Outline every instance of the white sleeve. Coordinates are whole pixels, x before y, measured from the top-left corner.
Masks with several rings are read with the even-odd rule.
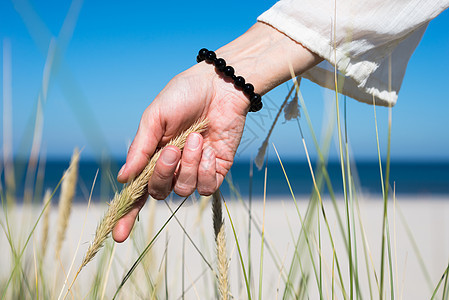
[[[274,27],[313,52],[325,59],[322,63],[306,72],[302,76],[324,87],[334,89],[334,66],[336,62],[338,71],[346,76],[343,87],[339,87],[342,93],[363,102],[372,103],[374,95],[378,105],[392,106],[396,103],[398,94],[409,59],[420,41],[429,22],[449,6],[449,0],[436,0],[430,1],[414,0],[281,0],[257,19]]]

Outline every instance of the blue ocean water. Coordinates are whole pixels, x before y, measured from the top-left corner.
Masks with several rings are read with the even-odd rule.
[[[449,195],[449,163],[409,162],[400,162],[396,163],[392,163],[390,169],[390,184],[395,186],[397,194],[418,195]],[[353,175],[353,181],[358,192],[362,192],[366,194],[382,194],[379,164],[376,160],[369,162],[358,162],[355,166],[351,166],[351,171]],[[310,195],[314,188],[311,174],[309,166],[306,162],[284,162],[284,168],[295,195]],[[268,163],[267,182],[267,193],[277,195],[290,195],[289,189],[286,178],[278,161]],[[237,163],[230,172],[233,180],[243,194],[248,194],[250,182],[249,177],[249,163]],[[335,194],[342,195],[343,191],[342,174],[339,162],[330,162],[326,167],[331,183],[331,187]],[[254,168],[253,185],[253,190],[256,195],[263,195],[264,167],[260,171]],[[314,173],[318,183],[319,173],[317,165],[313,165]],[[324,189],[324,194],[328,194],[329,190],[327,185],[323,183]],[[385,178],[385,166],[383,169],[383,175]]]
[[[392,185],[394,181],[397,195],[420,195],[449,196],[449,162],[440,163],[436,162],[391,162],[390,183]],[[84,200],[88,198],[97,170],[99,171],[93,192],[93,199],[109,199],[113,195],[113,191],[122,186],[116,182],[115,177],[123,161],[119,160],[101,163],[85,160],[80,162],[79,171],[79,180],[77,188],[77,198]],[[249,194],[250,190],[252,195],[257,196],[263,195],[265,167],[261,170],[253,166],[253,177],[250,176],[250,162],[235,162],[228,177],[240,194],[245,197]],[[354,181],[358,193],[380,195],[382,192],[379,165],[376,161],[371,162],[359,162],[352,166]],[[69,160],[49,160],[41,170],[38,176],[33,177],[27,181],[35,192],[41,194],[46,189],[55,189],[69,163]],[[285,170],[295,195],[300,196],[310,195],[313,189],[313,183],[309,167],[307,162],[289,161],[284,163]],[[279,163],[274,161],[268,162],[267,173],[267,195],[274,197],[291,195],[285,176]],[[338,195],[343,194],[342,176],[339,162],[330,162],[326,168],[330,177],[332,190]],[[15,194],[18,200],[23,197],[26,179],[27,162],[16,161],[15,166],[16,187]],[[229,196],[231,192],[230,185],[226,181],[221,188],[223,193]],[[5,188],[5,179],[2,171],[1,178],[2,194]],[[329,193],[328,185],[324,184],[323,191],[324,195]],[[319,179],[319,172],[314,164],[315,177]],[[41,198],[36,194],[36,199]]]

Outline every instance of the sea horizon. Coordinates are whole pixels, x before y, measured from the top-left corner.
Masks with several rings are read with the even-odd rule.
[[[390,167],[390,185],[395,187],[395,195],[449,197],[449,161],[398,161],[392,160]],[[101,163],[92,159],[80,159],[79,177],[76,199],[87,199],[89,195],[97,170],[99,171],[93,194],[93,200],[109,198],[113,195],[114,190],[120,189],[121,185],[116,180],[116,174],[126,159],[119,159],[105,160]],[[250,194],[256,198],[263,196],[264,190],[265,164],[260,171],[253,163],[253,175],[250,177],[250,160],[236,160],[220,189],[226,198],[234,194],[236,190],[242,197],[247,198]],[[382,190],[379,163],[374,160],[360,160],[351,165],[351,170],[357,193],[377,196],[382,194]],[[41,194],[47,189],[54,189],[58,184],[64,172],[69,167],[69,159],[61,158],[49,158],[39,166],[41,170],[37,172],[31,189]],[[299,160],[284,160],[283,165],[295,196],[302,197],[307,197],[313,192],[314,188],[309,166],[307,162]],[[290,189],[283,171],[278,161],[269,160],[267,166],[267,197],[280,197],[291,196]],[[28,164],[26,160],[16,159],[14,163],[15,177],[15,194],[17,199],[22,199],[24,192]],[[331,183],[332,192],[339,197],[343,195],[341,164],[333,160],[328,162],[326,167]],[[316,160],[312,164],[317,182],[320,178]],[[329,196],[329,187],[323,182],[322,196]],[[0,178],[3,191],[6,187],[3,168]],[[385,179],[385,164],[384,163],[382,170]],[[41,195],[35,195],[34,199],[38,199]]]

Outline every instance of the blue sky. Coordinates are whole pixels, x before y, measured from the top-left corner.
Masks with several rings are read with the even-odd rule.
[[[73,28],[73,34],[59,33],[71,5],[71,1],[25,1],[0,1],[0,36],[1,52],[10,44],[11,56],[13,152],[17,155],[28,155],[32,139],[37,101],[43,81],[43,72],[51,38],[58,37],[59,50],[50,78],[47,98],[44,108],[42,148],[49,157],[70,155],[74,147],[84,148],[86,156],[114,155],[123,156],[136,131],[143,110],[172,77],[195,63],[196,52],[203,47],[216,49],[240,35],[256,21],[257,16],[270,7],[276,1],[213,1],[204,6],[205,1],[126,1],[109,1],[106,6],[104,1],[74,1],[82,7]],[[449,26],[449,12],[447,11],[432,21],[420,45],[412,57],[399,96],[398,103],[393,110],[392,155],[395,160],[449,160],[449,101],[446,88],[449,84],[449,37],[447,33]],[[375,159],[377,155],[373,107],[347,98],[347,117],[349,140],[355,159]],[[287,86],[283,85],[271,92],[265,100],[267,109],[258,115],[251,115],[238,157],[244,159],[255,155],[272,121],[274,110],[281,102],[287,91]],[[316,132],[321,137],[323,119],[327,121],[327,115],[323,112],[334,108],[332,93],[305,80],[302,83],[302,92]],[[282,119],[274,132],[272,140],[284,158],[304,159],[304,154],[296,122],[284,123]],[[388,109],[377,108],[381,149],[386,152]],[[301,123],[310,152],[314,155],[312,140],[304,118]],[[337,150],[335,138],[330,145],[330,157],[336,157]],[[3,99],[0,113],[3,117]]]

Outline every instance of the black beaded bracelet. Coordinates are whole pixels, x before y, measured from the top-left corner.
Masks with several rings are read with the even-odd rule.
[[[226,61],[222,58],[217,58],[215,52],[204,48],[199,51],[197,58],[197,63],[204,61],[208,63],[213,63],[217,70],[222,73],[226,76],[232,78],[234,82],[235,87],[242,90],[244,94],[248,96],[250,100],[250,112],[256,112],[260,110],[263,105],[259,94],[254,92],[254,86],[250,83],[246,83],[244,78],[241,76],[237,76],[233,73],[235,73],[234,68],[226,65]]]

